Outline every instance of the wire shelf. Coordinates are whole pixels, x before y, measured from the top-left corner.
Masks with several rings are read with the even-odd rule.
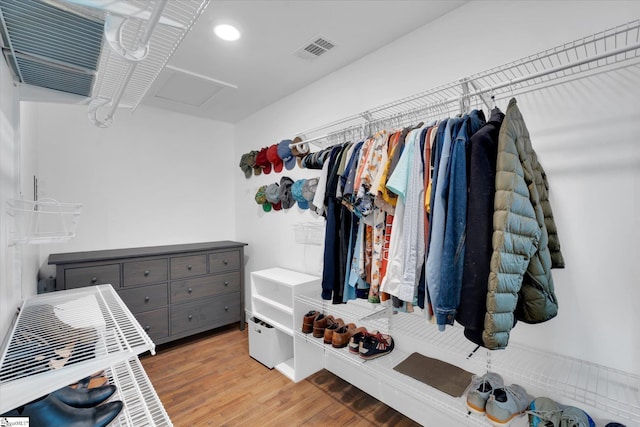
[[[11,199],[6,202],[9,206],[8,214],[13,217],[14,229],[11,243],[39,244],[61,242],[67,241],[75,237],[75,232],[83,205],[78,203],[60,203],[53,199],[44,199],[36,201],[17,199]]]
[[[38,295],[25,300],[21,308],[3,349],[0,361],[0,414],[10,410],[110,366],[120,363],[147,351],[155,352],[155,346],[110,285],[101,285]]]
[[[142,366],[137,357],[127,361],[119,363],[104,371],[110,383],[117,387],[117,392],[111,400],[121,400],[124,404],[124,409],[114,424],[122,427],[169,426],[173,425]]]
[[[300,244],[315,245],[321,246],[324,242],[324,238],[325,228],[324,223],[314,222],[304,222],[293,225],[295,242]]]
[[[142,101],[150,88],[194,24],[208,6],[210,0],[152,1],[143,0],[128,2],[135,8],[148,12],[151,16],[159,10],[161,14],[161,20],[153,29],[149,37],[149,47],[143,60],[135,61],[127,59],[111,47],[108,37],[104,38],[96,76],[92,90],[92,102],[89,106],[89,119],[98,126],[105,127],[111,125],[112,115],[117,107],[124,107],[135,110]],[[122,45],[115,48],[119,50],[126,49],[133,50],[140,47],[141,41],[151,20],[132,19],[125,22],[119,33]],[[109,105],[112,111],[101,116],[98,110]]]
[[[420,343],[419,350],[424,353],[432,352],[449,362],[479,374],[490,370],[524,386],[544,390],[548,396],[558,399],[569,399],[588,408],[596,409],[634,424],[640,424],[640,376],[579,359],[537,349],[512,342],[505,350],[491,351],[478,347],[463,336],[463,328],[458,325],[449,327],[443,332],[427,322],[421,312],[391,314],[392,310],[361,300],[350,301],[346,304],[333,305],[328,301],[302,295],[296,297],[296,301],[349,321],[353,321],[359,326],[376,329],[392,335],[396,341],[410,346],[413,342]],[[413,381],[408,378],[400,381],[405,387]],[[395,372],[389,381],[398,381]]]
[[[365,360],[356,355],[351,353],[345,348],[335,348],[330,344],[324,344],[323,339],[315,337],[296,331],[296,337],[300,340],[317,346],[319,351],[325,352],[325,357],[338,359],[349,364],[362,375],[377,379],[385,389],[389,385],[424,404],[440,410],[444,410],[450,416],[470,425],[486,426],[490,424],[484,418],[469,416],[465,406],[463,398],[456,398],[441,392],[432,387],[392,369],[407,358],[410,354],[397,348],[387,355],[373,360]],[[327,366],[333,366],[332,362]]]
[[[382,129],[401,127],[421,121],[449,116],[469,109],[472,99],[481,99],[487,106],[492,104],[491,97],[497,100],[600,73],[639,64],[640,60],[640,19],[531,55],[509,63],[483,71],[431,89],[415,94],[321,126],[298,133],[305,139],[297,144],[312,142],[322,145],[333,145],[351,139],[364,137]]]
[[[345,304],[332,304],[330,301],[322,300],[306,295],[299,295],[295,297],[297,301],[328,314],[332,314],[335,318],[342,318],[345,323],[354,323],[358,326],[363,326],[371,331],[376,330],[383,333],[389,333],[389,326],[388,317],[385,316],[387,309],[379,304],[370,303],[364,300],[351,300]]]

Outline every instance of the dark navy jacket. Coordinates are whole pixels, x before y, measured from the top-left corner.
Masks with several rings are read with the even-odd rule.
[[[467,232],[460,303],[458,309],[456,320],[465,327],[465,336],[473,342],[479,345],[483,345],[482,335],[486,308],[486,298],[492,248],[493,221],[496,165],[499,130],[505,115],[497,108],[493,108],[490,119],[480,130],[473,134],[470,140],[470,152],[468,178],[469,183],[468,188],[467,221],[466,228]]]

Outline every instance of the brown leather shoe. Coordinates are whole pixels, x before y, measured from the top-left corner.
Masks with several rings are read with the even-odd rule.
[[[333,320],[330,324],[328,320],[327,325],[324,332],[324,343],[327,344],[332,344],[332,337],[334,332],[341,327],[345,325],[343,320],[340,318]]]
[[[313,323],[315,318],[318,314],[318,312],[314,310],[309,311],[306,315],[304,315],[302,327],[302,332],[306,334],[311,333],[313,330]]]
[[[334,320],[333,316],[329,315],[330,316],[326,316],[320,312],[315,318],[313,324],[313,336],[317,338],[323,338],[325,329],[327,325],[328,319]]]
[[[332,346],[336,348],[342,348],[348,345],[349,341],[351,337],[355,332],[357,328],[355,324],[350,323],[345,326],[343,326],[334,331],[332,338]]]

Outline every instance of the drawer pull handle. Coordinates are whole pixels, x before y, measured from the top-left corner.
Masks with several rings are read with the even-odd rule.
[[[191,270],[193,268],[191,267],[193,266],[189,265],[187,266],[188,270]]]
[[[188,315],[188,320],[192,320],[192,315],[190,315],[192,314]]]
[[[146,301],[144,302],[148,302],[150,299],[150,297],[149,296],[145,296],[144,300]]]
[[[226,265],[228,264],[228,262],[225,258],[225,260],[223,260],[223,264]]]
[[[150,272],[148,271],[150,270],[145,270],[144,272],[144,276],[148,276]]]
[[[96,278],[98,277],[93,277],[91,280],[92,283],[96,283],[98,279]]]
[[[192,293],[192,288],[188,288],[188,293]]]
[[[257,333],[261,333],[262,331],[261,330],[256,328],[255,330]]]
[[[228,306],[225,306],[224,309],[226,311],[228,311]]]
[[[150,329],[150,325],[149,327],[148,325],[144,327],[144,329],[147,333]]]
[[[224,286],[228,286],[229,282],[228,284],[228,281],[225,281],[224,284]]]

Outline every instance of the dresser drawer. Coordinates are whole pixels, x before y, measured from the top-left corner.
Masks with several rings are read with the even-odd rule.
[[[167,306],[168,302],[167,291],[167,283],[160,284],[128,289],[119,291],[118,293],[127,306],[134,314]]]
[[[208,256],[209,262],[209,272],[214,273],[228,271],[236,271],[240,269],[241,262],[240,257],[240,251],[229,251],[225,252],[210,253]]]
[[[207,274],[206,255],[202,255],[198,255],[181,257],[173,257],[170,262],[171,266],[171,279],[184,278]]]
[[[226,294],[213,298],[171,306],[171,328],[172,334],[178,334],[192,330],[203,329],[210,329],[236,321],[240,320],[240,292]]]
[[[155,260],[147,260],[124,263],[123,286],[129,286],[145,284],[166,281],[167,277],[168,263],[167,259],[159,259]]]
[[[102,284],[110,284],[116,289],[120,287],[120,264],[109,264],[107,265],[103,265],[86,267],[72,268],[65,269],[65,288],[70,289],[83,287]]]
[[[240,291],[240,273],[228,273],[224,274],[216,275],[171,282],[171,301],[173,304],[183,302],[230,292],[236,292]]]
[[[142,327],[152,340],[164,338],[168,336],[168,310],[167,307],[143,313],[135,314],[136,318]]]

